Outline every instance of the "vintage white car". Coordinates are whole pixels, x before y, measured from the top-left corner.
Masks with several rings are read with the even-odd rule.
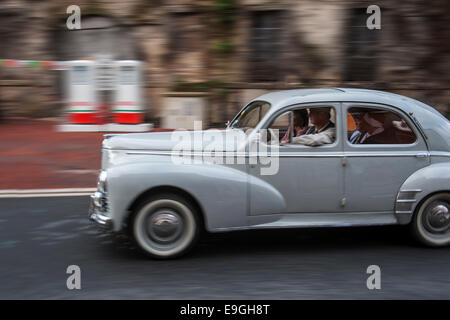
[[[432,107],[404,96],[374,90],[330,88],[289,90],[265,94],[252,101],[240,111],[224,130],[184,131],[112,135],[105,136],[102,152],[102,168],[99,178],[97,192],[92,196],[89,218],[104,228],[116,232],[128,230],[139,247],[150,256],[157,258],[171,258],[180,256],[193,247],[201,231],[216,232],[247,229],[387,225],[391,224],[410,225],[414,235],[423,243],[432,246],[444,246],[450,244],[450,122]]]

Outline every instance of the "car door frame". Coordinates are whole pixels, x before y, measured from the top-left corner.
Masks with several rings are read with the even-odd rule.
[[[427,142],[421,131],[411,117],[399,107],[382,103],[370,102],[362,102],[344,101],[342,104],[342,120],[343,149],[345,158],[344,181],[345,204],[344,209],[345,212],[365,213],[393,213],[396,205],[396,197],[404,181],[414,172],[430,164],[430,154]],[[347,118],[348,110],[353,107],[383,109],[394,113],[400,116],[408,125],[413,131],[416,137],[416,142],[409,144],[353,144],[349,142],[347,127],[348,127]],[[376,183],[372,189],[359,195],[357,191],[363,190],[362,185],[357,182],[353,188],[353,185],[355,181],[356,171],[367,165],[357,166],[357,160],[365,159],[366,162],[372,164],[374,168],[381,166],[385,163],[394,164],[403,171],[403,175],[398,174],[393,180],[385,179],[386,184],[382,187],[375,187]],[[386,172],[380,171],[369,174],[380,180],[387,177]],[[400,163],[395,162],[402,159],[416,159],[415,161],[411,161]],[[403,166],[409,163],[411,167],[408,175],[408,169]],[[367,183],[367,176],[359,178]],[[380,201],[387,201],[386,205],[382,204],[380,206]]]
[[[321,211],[319,207],[321,205],[328,207],[332,200],[325,198],[325,201],[312,203],[307,203],[301,211],[293,210],[289,203],[286,204],[285,212],[274,212],[275,208],[271,208],[261,196],[255,199],[251,189],[253,184],[252,180],[249,181],[249,216],[255,216],[269,214],[320,213],[318,212],[336,213],[340,212],[341,203],[344,192],[343,184],[344,174],[342,164],[342,159],[344,159],[342,129],[343,125],[341,113],[342,107],[341,102],[331,101],[333,102],[322,102],[300,103],[284,106],[270,115],[260,129],[267,129],[275,119],[285,113],[299,108],[318,107],[333,107],[336,114],[336,140],[332,144],[315,147],[305,146],[296,144],[280,145],[279,152],[280,168],[284,158],[297,160],[299,158],[312,159],[329,158],[336,158],[336,162],[334,166],[336,170],[336,180],[339,186],[338,192],[334,192],[335,199],[333,210]],[[277,177],[278,181],[272,186],[283,195],[282,185],[280,182],[280,177]],[[255,165],[249,165],[249,175],[251,179],[261,179],[254,175]],[[260,138],[258,143],[263,143],[265,147],[270,148],[270,144],[264,143]],[[292,165],[293,161],[289,161]],[[314,193],[316,188],[313,188]]]

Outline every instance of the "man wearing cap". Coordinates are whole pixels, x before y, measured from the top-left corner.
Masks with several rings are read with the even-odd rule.
[[[305,134],[299,137],[293,137],[292,143],[301,144],[309,146],[318,146],[326,144],[330,144],[335,141],[336,133],[335,125],[330,120],[331,117],[330,108],[310,108],[309,111],[309,120],[312,125]]]

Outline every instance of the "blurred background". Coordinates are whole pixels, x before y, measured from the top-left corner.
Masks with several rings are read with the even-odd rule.
[[[91,175],[99,165],[98,151],[103,132],[112,128],[87,127],[82,125],[122,122],[130,124],[147,124],[140,131],[182,128],[191,129],[194,120],[202,120],[205,128],[222,127],[250,100],[268,91],[296,88],[343,86],[384,90],[410,96],[431,105],[450,119],[450,2],[446,0],[375,1],[245,0],[130,0],[62,1],[2,0],[0,6],[0,153],[4,163],[14,165],[19,161],[48,164],[23,175],[27,181],[35,172],[59,167],[59,172],[71,172],[77,176]],[[381,29],[369,30],[366,26],[368,6],[375,4],[381,8]],[[66,23],[70,15],[66,11],[70,5],[79,5],[81,12],[81,30],[68,30]],[[73,60],[82,65],[73,65],[74,70],[87,70],[85,61],[94,61],[96,72],[89,80],[69,73]],[[81,131],[101,131],[100,133],[60,132],[59,124],[81,124]],[[118,78],[114,70],[116,61],[132,61],[139,64],[119,67],[126,73]],[[90,105],[80,98],[90,89],[97,100]],[[5,188],[18,179],[3,177],[0,188]],[[114,95],[119,81],[125,89],[122,98]],[[88,107],[99,112],[96,116],[79,114]],[[120,122],[114,112],[131,109],[131,114],[122,114]],[[137,127],[123,126],[113,131],[132,131]],[[86,79],[84,89],[74,88]],[[66,161],[61,161],[51,160],[59,156]],[[1,171],[6,174],[11,171],[5,167]]]
[[[407,95],[431,105],[450,118],[450,2],[445,0],[378,1],[238,0],[196,0],[60,1],[3,0],[0,4],[0,59],[9,59],[39,61],[65,61],[100,57],[112,60],[142,60],[142,81],[145,118],[157,127],[170,125],[163,119],[170,116],[171,97],[196,96],[201,110],[194,110],[207,126],[220,126],[237,112],[241,106],[264,91],[304,87],[347,86],[380,89]],[[64,109],[63,72],[37,65],[24,67],[0,67],[0,97],[3,117],[18,116],[36,118],[60,116]],[[367,6],[377,4],[381,9],[381,30],[366,29]],[[74,3],[81,8],[81,30],[68,30],[66,8]]]

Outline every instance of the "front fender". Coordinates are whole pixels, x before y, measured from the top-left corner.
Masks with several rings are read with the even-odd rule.
[[[274,187],[270,184],[262,179],[261,179],[256,176],[252,176],[249,180],[249,185],[251,192],[250,210],[249,215],[268,215],[276,213],[286,212],[286,201],[282,194]]]
[[[212,232],[216,229],[225,228],[241,227],[247,224],[248,198],[248,178],[246,172],[228,166],[209,164],[186,164],[180,165],[174,164],[169,161],[152,161],[150,162],[127,163],[111,167],[107,170],[108,180],[108,198],[111,218],[114,222],[114,230],[119,231],[122,227],[130,206],[141,194],[155,187],[166,186],[179,188],[185,191],[198,201],[204,214],[204,218],[207,230]]]
[[[411,220],[418,204],[427,197],[433,193],[450,191],[450,163],[436,163],[421,169],[412,174],[402,185],[398,194],[395,213],[398,221],[401,224],[408,224]],[[406,207],[400,208],[400,206],[405,206],[398,201],[402,197],[401,195],[409,191],[411,192],[415,190],[415,202],[411,202],[410,206],[404,210]]]

